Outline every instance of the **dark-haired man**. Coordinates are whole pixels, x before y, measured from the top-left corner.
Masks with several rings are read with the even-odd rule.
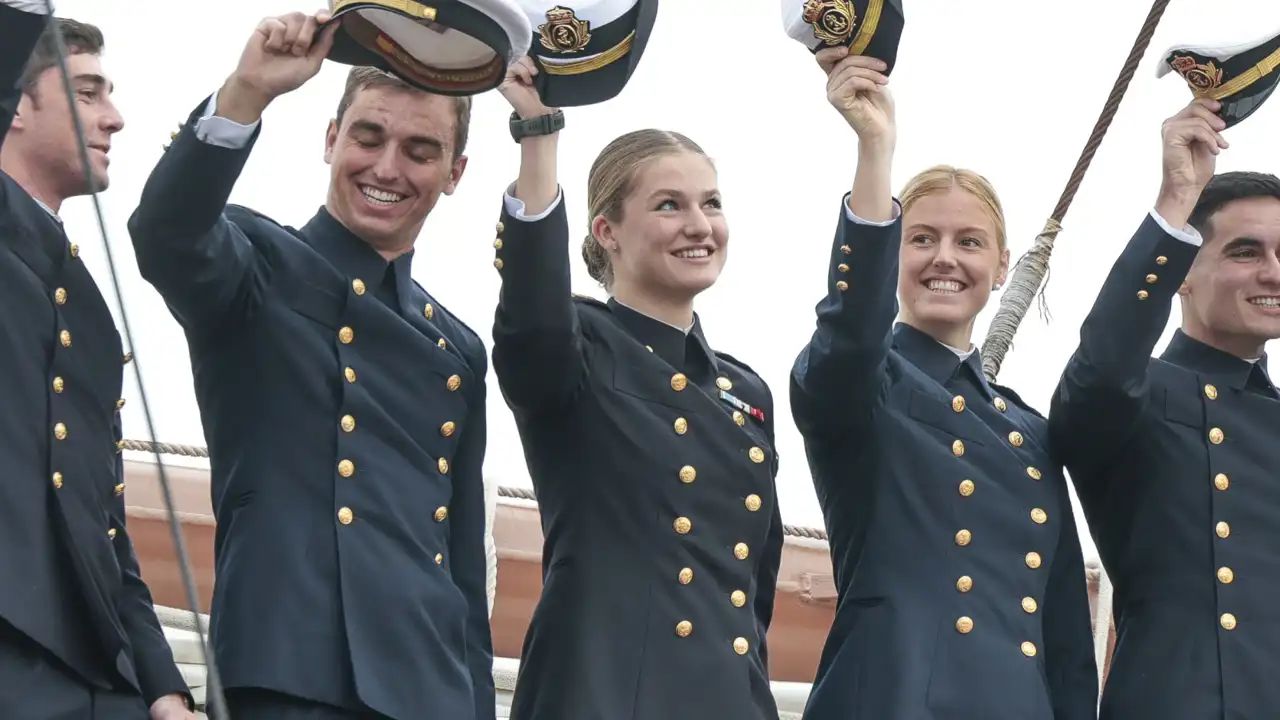
[[[1214,173],[1217,154],[1226,147],[1218,101],[1200,98],[1164,124],[1163,182],[1156,206],[1119,257],[1081,331],[1080,345],[1064,372],[1051,406],[1050,427],[1063,453],[1102,559],[1115,585],[1116,648],[1100,709],[1103,720],[1235,719],[1275,717],[1280,702],[1280,472],[1280,394],[1266,373],[1265,343],[1280,337],[1280,178],[1256,172]],[[1182,325],[1158,360],[1149,357],[1166,327],[1175,294],[1181,298]]]
[[[234,720],[349,718],[494,720],[495,706],[486,584],[484,488],[486,352],[478,336],[415,283],[411,276],[414,243],[437,199],[452,192],[464,173],[469,101],[424,93],[378,71],[354,68],[327,134],[325,156],[332,174],[326,204],[299,231],[226,201],[259,133],[262,113],[273,100],[315,77],[331,45],[334,25],[319,30],[328,13],[267,18],[255,29],[234,72],[215,95],[201,102],[151,175],[129,225],[142,275],[159,291],[186,333],[211,461],[213,507],[217,522],[211,640]]]
[[[119,720],[191,718],[188,692],[161,629],[125,527],[123,468],[117,449],[124,352],[108,306],[82,261],[79,246],[68,241],[58,214],[64,200],[107,188],[110,139],[124,124],[111,99],[112,86],[102,68],[103,35],[95,26],[47,16],[44,0],[0,0],[0,348],[0,505],[6,513],[0,521],[0,717],[67,720]],[[58,35],[66,47],[75,103],[69,101],[58,62]],[[88,175],[82,165],[72,112],[79,114],[90,156]]]

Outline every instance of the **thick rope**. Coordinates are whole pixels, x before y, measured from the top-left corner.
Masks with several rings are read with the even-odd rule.
[[[1013,338],[1032,301],[1047,275],[1053,243],[1061,229],[1061,224],[1117,111],[1135,72],[1143,57],[1170,0],[1155,0],[1112,89],[1065,188],[1044,229],[1031,250],[1016,263],[1007,291],[1002,294],[997,314],[993,319],[982,347],[984,371],[990,381],[995,381],[1005,355],[1011,346]],[[1041,306],[1047,317],[1047,307],[1041,294]]]
[[[121,441],[120,448],[127,450],[199,458],[209,458],[207,448],[182,444],[153,442],[127,439]],[[784,524],[784,535],[827,541],[825,530]],[[498,487],[498,495],[502,497],[537,502],[536,496],[532,489],[513,487]]]

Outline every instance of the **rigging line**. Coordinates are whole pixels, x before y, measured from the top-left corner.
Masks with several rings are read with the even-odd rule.
[[[60,32],[51,32],[55,46],[58,63],[76,136],[82,169],[89,187],[98,226],[105,250],[112,283],[119,309],[125,340],[134,353],[133,368],[149,437],[154,441],[157,436],[143,381],[140,363],[127,315],[123,294],[101,205],[84,136],[82,122],[78,112],[67,57],[67,48]],[[172,493],[163,459],[157,451],[155,457],[162,494],[168,516],[172,540],[178,556],[183,584],[189,607],[199,639],[207,674],[206,687],[206,707],[211,711],[215,720],[228,720],[220,677],[206,635],[200,615],[198,594],[180,524],[176,515]],[[56,25],[52,0],[44,0],[49,26]]]

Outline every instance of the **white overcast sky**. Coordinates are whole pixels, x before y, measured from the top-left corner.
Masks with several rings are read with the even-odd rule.
[[[806,49],[783,33],[777,0],[665,0],[642,63],[624,93],[609,104],[568,110],[559,161],[572,225],[574,291],[601,295],[577,257],[578,231],[586,232],[585,180],[594,155],[616,135],[645,126],[678,130],[694,138],[716,159],[731,230],[731,260],[718,284],[697,305],[712,345],[751,364],[774,388],[781,470],[777,481],[785,520],[820,527],[822,520],[787,400],[788,369],[814,327],[813,307],[825,291],[826,265],[840,198],[851,186],[856,138],[825,100],[824,78]],[[907,23],[893,80],[900,127],[894,186],[931,164],[944,162],[978,170],[994,182],[1007,211],[1013,255],[1026,250],[1051,212],[1148,9],[1147,0],[1110,3],[1054,3],[1019,0],[905,0]],[[184,338],[154,290],[137,273],[125,224],[171,132],[233,69],[247,37],[261,16],[316,8],[283,0],[226,0],[212,4],[149,0],[60,0],[57,13],[100,25],[107,37],[106,65],[127,125],[112,144],[111,186],[101,199],[160,441],[204,445]],[[1280,4],[1266,0],[1173,0],[1068,216],[1053,257],[1047,324],[1032,307],[999,376],[1042,412],[1106,272],[1153,202],[1159,182],[1159,123],[1191,99],[1181,79],[1153,77],[1158,56],[1173,42],[1240,44],[1280,27]],[[507,131],[509,108],[496,92],[476,99],[466,175],[455,195],[441,200],[418,243],[414,277],[488,341],[499,287],[491,244],[502,191],[517,173],[519,154]],[[316,79],[268,109],[261,138],[231,198],[289,224],[302,226],[323,202],[329,171],[321,159],[325,127],[339,100],[346,67],[328,64]],[[1280,170],[1279,99],[1227,134],[1233,146],[1219,161],[1219,169]],[[504,486],[530,486],[516,430],[491,374],[487,476]],[[64,208],[69,230],[114,308],[106,261],[89,200],[80,198]],[[132,373],[125,373],[126,437],[146,440],[146,428]],[[979,342],[997,306],[994,298],[974,338]],[[1176,306],[1166,339],[1179,319]]]

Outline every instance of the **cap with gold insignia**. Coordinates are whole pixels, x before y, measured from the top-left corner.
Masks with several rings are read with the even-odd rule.
[[[531,31],[527,18],[513,0],[330,0],[331,22],[341,23],[327,59],[342,64],[379,68],[414,86],[435,94],[458,96],[475,95],[497,87],[503,81],[508,64],[527,52]]]
[[[629,81],[643,54],[656,18],[658,0],[579,0],[563,4],[545,0],[519,0],[532,28],[532,39],[529,52],[539,69],[535,84],[543,103],[551,107],[584,106],[603,102],[617,96]]]
[[[1173,71],[1184,79],[1196,97],[1210,98],[1221,102],[1220,116],[1228,128],[1242,121],[1259,108],[1275,90],[1280,79],[1280,33],[1273,32],[1266,37],[1256,41],[1228,47],[1216,47],[1181,45],[1172,47],[1162,55],[1156,73],[1157,79]]]
[[[815,53],[827,48],[839,46],[849,47],[851,55],[866,55],[887,63],[886,76],[893,70],[904,25],[903,0],[782,0],[781,6],[783,27],[789,36],[803,44]]]

